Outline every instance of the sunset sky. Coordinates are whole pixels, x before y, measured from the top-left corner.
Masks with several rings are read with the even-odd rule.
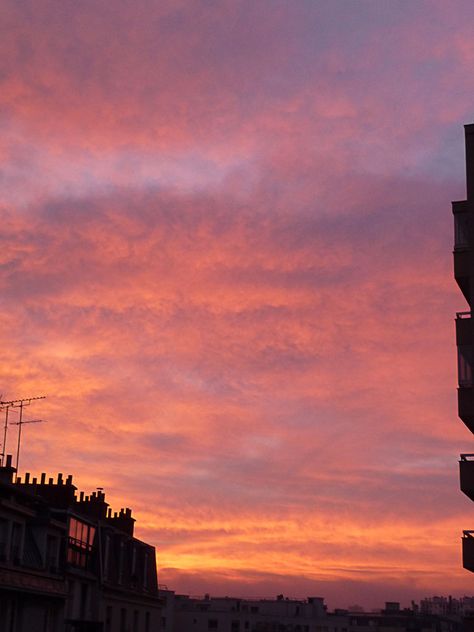
[[[463,124],[474,121],[474,2],[468,0],[0,0],[0,334],[2,399],[47,395],[26,417],[48,420],[25,428],[20,471],[73,474],[76,486],[88,492],[102,485],[113,507],[132,506],[137,522],[136,535],[157,547],[159,582],[190,594],[324,596],[330,607],[360,603],[369,607],[436,594],[474,594],[473,575],[461,569],[461,530],[474,528],[473,505],[458,491],[458,453],[474,451],[473,437],[457,417],[454,315],[467,306],[453,279],[451,200],[465,198]],[[17,430],[11,427],[7,448],[14,451]]]

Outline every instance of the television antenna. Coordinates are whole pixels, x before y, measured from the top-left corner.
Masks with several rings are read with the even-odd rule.
[[[19,413],[19,422],[10,422],[10,425],[18,425],[18,440],[17,449],[16,468],[18,473],[18,468],[22,429],[22,425],[26,423],[36,423],[44,421],[40,420],[23,421],[23,411],[25,407],[30,405],[34,401],[45,399],[46,396],[39,396],[37,397],[32,397],[6,401],[0,400],[0,411],[5,411],[5,417],[2,449],[1,456],[1,465],[3,466],[6,455],[7,434],[9,422],[9,413],[12,412]]]

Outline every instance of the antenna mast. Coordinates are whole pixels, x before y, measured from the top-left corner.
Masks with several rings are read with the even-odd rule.
[[[10,409],[14,412],[18,412],[14,409],[19,408],[19,422],[13,422],[13,425],[18,425],[18,439],[16,461],[16,468],[18,473],[19,456],[20,450],[22,425],[26,423],[35,423],[44,421],[40,420],[23,421],[23,411],[24,407],[28,406],[34,401],[43,399],[47,396],[39,396],[37,397],[32,397],[14,400],[4,401],[0,400],[0,411],[5,411],[5,417],[2,449],[1,456],[1,460],[0,464],[3,466],[6,455],[6,450],[7,434],[9,422],[8,420]]]

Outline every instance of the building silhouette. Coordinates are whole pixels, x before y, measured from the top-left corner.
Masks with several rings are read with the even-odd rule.
[[[455,235],[454,246],[454,273],[456,281],[470,309],[456,314],[456,338],[458,361],[458,414],[469,430],[474,433],[474,321],[472,317],[472,305],[474,301],[474,124],[465,125],[466,169],[467,199],[453,202],[452,207],[454,218]],[[460,488],[470,499],[474,501],[474,454],[460,454]],[[474,572],[474,530],[464,530],[462,540],[463,567]]]
[[[88,496],[81,492],[78,497],[71,475],[64,479],[61,473],[54,479],[42,474],[38,480],[26,474],[23,480],[17,477],[9,455],[0,470],[0,632],[153,632],[159,630],[161,623],[161,603],[158,593],[155,548],[134,537],[134,519],[129,508],[112,513],[100,489]]]
[[[275,599],[259,598],[213,597],[207,594],[203,597],[192,597],[185,595],[176,594],[171,590],[160,590],[163,602],[162,632],[207,632],[213,630],[219,632],[459,632],[463,629],[459,612],[452,607],[435,613],[428,610],[433,601],[425,608],[425,612],[420,612],[419,607],[412,603],[412,608],[400,608],[400,602],[386,602],[384,609],[368,612],[360,608],[354,611],[339,608],[329,613],[322,597],[309,597],[305,599],[289,598],[279,594]],[[449,599],[450,607],[458,601]]]

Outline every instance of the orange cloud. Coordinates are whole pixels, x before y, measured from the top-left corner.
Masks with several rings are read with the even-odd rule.
[[[463,197],[461,122],[466,122],[472,94],[468,21],[448,20],[445,32],[457,31],[453,47],[437,26],[449,15],[442,4],[432,3],[438,19],[427,25],[419,8],[369,8],[343,13],[337,3],[289,7],[287,3],[212,6],[171,3],[124,2],[113,14],[106,5],[4,2],[1,81],[0,301],[0,392],[9,397],[48,394],[33,410],[49,422],[25,431],[21,470],[72,472],[81,488],[105,487],[111,503],[135,507],[138,533],[157,545],[161,580],[182,591],[218,590],[243,594],[319,592],[341,606],[347,594],[357,600],[420,597],[423,593],[467,591],[459,557],[461,529],[470,527],[464,498],[457,492],[456,456],[468,446],[470,436],[456,417],[454,314],[464,303],[452,280],[450,199]],[[459,95],[455,105],[443,86]]]

